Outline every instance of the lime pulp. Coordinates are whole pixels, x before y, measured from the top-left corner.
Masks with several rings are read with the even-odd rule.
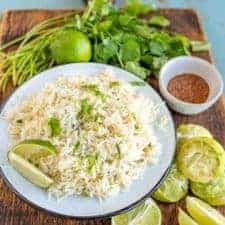
[[[32,164],[30,163],[26,160],[12,151],[9,151],[8,155],[8,159],[12,166],[24,177],[34,184],[38,186],[44,188],[48,188],[52,183],[53,185],[53,180]]]

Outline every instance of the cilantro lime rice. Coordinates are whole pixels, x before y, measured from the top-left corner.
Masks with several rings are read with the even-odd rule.
[[[94,196],[98,198],[104,198],[110,195],[113,195],[129,187],[133,180],[141,178],[145,168],[148,164],[157,162],[160,150],[158,142],[151,127],[156,115],[155,104],[147,97],[137,92],[135,87],[127,83],[117,80],[111,73],[111,71],[106,71],[91,77],[78,76],[66,77],[61,77],[54,83],[47,84],[40,92],[28,98],[20,105],[16,107],[6,115],[7,120],[9,123],[9,132],[15,144],[28,139],[37,139],[50,141],[58,150],[58,154],[41,157],[37,166],[54,180],[54,184],[48,189],[50,193],[59,198],[75,194]]]

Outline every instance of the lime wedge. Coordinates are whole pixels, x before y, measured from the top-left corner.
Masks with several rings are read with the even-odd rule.
[[[192,217],[201,225],[224,225],[225,223],[225,217],[221,214],[215,209],[211,207],[206,203],[201,200],[194,197],[187,197],[186,200],[186,206],[187,210]]]
[[[177,154],[177,164],[179,169],[184,175],[186,177],[195,182],[207,183],[218,177],[223,173],[225,165],[225,153],[223,148],[218,142],[211,138],[205,137],[194,137],[196,138],[191,138],[185,141],[179,148]]]
[[[43,188],[48,188],[53,182],[53,180],[33,165],[26,160],[24,159],[20,156],[16,154],[12,151],[11,150],[8,154],[8,159],[11,164],[20,174],[26,178],[31,182]]]
[[[170,203],[179,201],[181,199],[187,194],[188,190],[188,179],[183,176],[179,171],[177,168],[176,164],[174,164],[171,169],[167,177],[157,190],[154,192],[152,196],[153,198],[162,202],[166,202]]]
[[[179,207],[178,218],[179,225],[198,225],[198,223],[196,222],[188,215],[181,209]]]
[[[205,184],[201,183],[191,182],[191,191],[197,196],[211,205],[217,206],[224,205],[225,205],[225,174],[224,172],[221,176],[208,183]]]
[[[40,158],[55,154],[57,153],[57,149],[51,144],[51,142],[43,140],[27,140],[23,141],[14,146],[11,151],[15,152],[18,156],[19,155],[25,159],[30,161],[35,164],[37,164]]]
[[[182,124],[178,126],[177,131],[177,139],[187,139],[195,137],[212,137],[211,133],[205,128],[199,125],[195,124]]]
[[[155,202],[151,199],[148,199],[142,204],[133,209],[127,213],[118,215],[119,216],[112,217],[111,221],[112,225],[129,225],[133,224],[138,225],[160,225],[161,223],[161,212],[159,208]]]

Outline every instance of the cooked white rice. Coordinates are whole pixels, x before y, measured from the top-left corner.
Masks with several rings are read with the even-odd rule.
[[[58,197],[62,197],[74,194],[84,194],[101,198],[111,195],[116,194],[123,189],[128,188],[132,181],[141,177],[147,164],[152,163],[158,154],[159,150],[157,141],[151,129],[151,124],[155,119],[155,107],[153,103],[150,99],[139,93],[130,84],[119,81],[112,75],[110,70],[101,74],[90,77],[78,76],[68,77],[61,77],[54,83],[48,84],[38,93],[27,99],[20,105],[16,107],[10,112],[6,116],[9,123],[9,132],[15,142],[14,144],[27,139],[37,139],[48,140],[58,149],[59,154],[46,157],[41,159],[39,167],[44,172],[50,176],[56,182],[49,188],[49,192]],[[51,138],[51,131],[47,121],[52,117],[56,118],[60,121],[61,133],[57,136]],[[88,115],[82,115],[82,100],[85,100],[92,108]],[[74,146],[79,141],[79,145],[74,151]]]

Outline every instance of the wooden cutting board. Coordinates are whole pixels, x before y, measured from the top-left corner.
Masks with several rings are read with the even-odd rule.
[[[62,225],[110,225],[110,219],[79,220],[64,218],[53,215],[40,210],[28,204],[16,196],[5,184],[1,178],[0,181],[0,225]],[[4,43],[22,34],[39,22],[49,17],[65,12],[67,10],[56,10],[52,11],[46,10],[30,10],[26,11],[7,11],[3,13],[0,37],[0,41]],[[205,112],[195,116],[183,116],[173,112],[173,117],[176,124],[190,122],[200,124],[208,128],[217,139],[225,146],[225,100],[223,95],[215,105]],[[203,32],[196,12],[190,9],[163,9],[156,13],[161,14],[169,18],[171,22],[170,30],[183,33],[193,40],[206,40]],[[163,225],[177,225],[177,212],[178,206],[184,207],[184,202],[182,201],[176,204],[160,204],[163,216]],[[202,53],[197,55],[211,62],[212,60],[209,53]],[[11,86],[6,95],[0,95],[1,102],[3,102],[6,96],[14,90]],[[150,84],[157,89],[157,81],[153,78],[149,79]],[[220,207],[219,210],[225,215],[225,207]]]

